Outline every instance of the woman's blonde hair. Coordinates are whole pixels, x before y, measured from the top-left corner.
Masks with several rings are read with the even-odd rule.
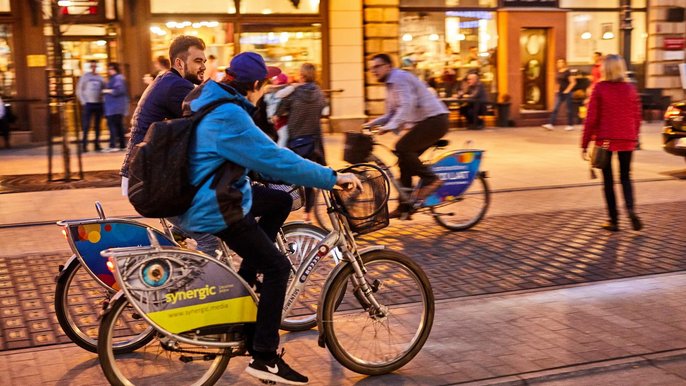
[[[618,82],[624,82],[626,74],[626,64],[624,60],[621,56],[614,54],[607,54],[602,63],[602,71],[603,79],[607,81]]]
[[[314,64],[310,63],[305,63],[301,66],[300,70],[300,74],[301,76],[303,81],[307,83],[312,82],[314,82],[316,78],[316,68]]]

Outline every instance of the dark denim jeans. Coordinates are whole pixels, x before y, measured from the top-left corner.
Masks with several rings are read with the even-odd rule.
[[[117,114],[113,115],[106,116],[107,123],[110,135],[109,142],[109,147],[114,148],[118,146],[121,149],[125,149],[126,145],[124,135],[124,124],[123,120],[124,118],[122,114]]]
[[[633,151],[620,151],[615,153],[617,153],[619,161],[620,177],[626,209],[631,213],[634,209],[634,202],[632,182],[630,175],[630,171],[632,155]],[[609,162],[607,167],[601,170],[603,174],[604,192],[609,217],[611,222],[617,223],[618,219],[618,214],[616,198],[614,188],[614,183],[612,167],[612,162]],[[610,160],[611,160],[613,152],[610,152]]]
[[[82,142],[83,150],[86,151],[88,142],[88,131],[89,133],[91,119],[94,119],[95,142],[94,140],[95,150],[99,150],[100,148],[99,140],[100,136],[100,126],[103,113],[103,103],[86,103],[83,107],[82,116],[82,123],[83,135]]]
[[[254,336],[251,336],[253,326],[246,326],[247,347],[251,354],[255,352],[275,353],[279,345],[279,331],[287,284],[291,268],[290,262],[276,247],[274,243],[276,235],[288,216],[293,201],[288,193],[253,185],[253,205],[251,211],[242,219],[217,234],[231,249],[244,259],[239,274],[249,283],[254,283],[256,270],[263,274],[263,281],[261,289],[256,322],[254,326]],[[259,217],[259,223],[255,220],[255,216]]]
[[[571,92],[566,94],[559,92],[556,95],[555,104],[552,112],[550,118],[550,124],[555,126],[556,119],[560,108],[563,103],[566,104],[567,114],[567,125],[571,127],[574,123],[574,116],[575,114]]]

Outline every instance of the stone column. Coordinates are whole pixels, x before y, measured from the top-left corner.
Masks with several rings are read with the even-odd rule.
[[[684,49],[676,50],[664,50],[664,38],[669,37],[679,37],[686,38],[686,22],[666,22],[668,9],[675,6],[686,7],[686,0],[651,0],[648,10],[648,44],[647,51],[646,88],[661,88],[663,95],[669,96],[674,100],[681,100],[685,95],[680,80],[679,73],[674,71],[677,65],[686,61],[686,53]]]
[[[329,40],[330,86],[332,90],[343,90],[331,93],[331,109],[330,126],[332,131],[341,132],[359,129],[360,124],[364,122],[366,117],[364,109],[364,72],[363,61],[362,0],[332,0],[329,4]]]
[[[394,62],[394,66],[399,67],[399,0],[364,0],[364,37],[365,47],[364,51],[365,57],[364,69],[367,70],[367,60],[375,54],[382,53],[390,54]],[[384,114],[385,86],[377,82],[370,73],[366,71],[365,83],[366,87],[365,97],[367,114],[376,116]]]

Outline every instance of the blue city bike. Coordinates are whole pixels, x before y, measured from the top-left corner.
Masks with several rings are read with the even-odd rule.
[[[344,160],[352,164],[366,162],[378,166],[386,175],[398,193],[398,200],[411,208],[404,219],[410,219],[414,213],[428,212],[437,223],[452,231],[462,231],[473,227],[483,219],[490,204],[490,190],[487,181],[487,172],[479,170],[483,158],[484,150],[466,148],[462,149],[442,151],[449,145],[449,141],[442,139],[433,144],[424,159],[424,163],[429,165],[443,183],[439,189],[424,200],[420,200],[417,194],[422,185],[419,184],[413,188],[405,188],[396,179],[390,166],[374,153],[374,147],[382,147],[396,155],[395,151],[374,139],[378,131],[373,128],[364,128],[361,133],[348,132],[345,139]],[[321,202],[315,204],[315,216],[320,226],[327,230],[331,228]]]
[[[108,249],[100,253],[107,258],[121,291],[114,296],[100,324],[97,355],[106,380],[113,385],[157,385],[167,383],[190,385],[212,385],[221,378],[231,357],[246,355],[246,324],[255,323],[259,297],[232,267],[210,256],[187,250],[159,245],[151,231],[149,246]],[[321,260],[332,250],[339,250],[343,259],[328,276],[320,294],[317,310],[318,346],[328,348],[335,359],[348,369],[362,374],[377,375],[389,373],[407,364],[421,350],[431,331],[435,309],[433,293],[427,276],[412,258],[377,245],[358,249],[353,233],[371,232],[388,225],[387,206],[389,189],[384,172],[372,165],[355,165],[341,171],[356,173],[364,186],[359,195],[350,191],[323,192],[333,230],[308,253],[289,284],[281,316],[287,315]],[[129,304],[144,319],[143,324],[153,326],[156,332],[154,339],[135,352],[116,355],[114,346],[119,324]],[[275,381],[266,377],[265,382]]]
[[[56,281],[54,304],[57,320],[65,334],[75,343],[84,349],[95,353],[97,349],[98,330],[101,314],[108,306],[113,295],[120,289],[113,274],[107,266],[107,260],[100,255],[103,250],[116,247],[130,247],[150,245],[149,232],[155,235],[155,240],[159,245],[180,248],[164,218],[160,220],[163,232],[138,221],[129,219],[106,217],[101,203],[95,202],[98,218],[64,220],[57,222],[73,252],[72,256],[60,266]],[[341,259],[337,251],[333,251],[318,266],[319,270],[308,283],[307,291],[295,299],[290,314],[282,321],[282,329],[289,331],[303,331],[316,326],[316,294],[321,288],[326,276]],[[289,259],[295,272],[308,252],[328,233],[313,225],[300,222],[289,222],[283,226],[277,236],[276,245]],[[117,353],[131,352],[143,346],[152,339],[153,329],[142,322],[141,316],[129,307],[129,312],[125,313],[126,319],[119,330],[114,349]],[[237,267],[241,259],[224,244],[220,243],[221,252],[218,257],[226,264]]]

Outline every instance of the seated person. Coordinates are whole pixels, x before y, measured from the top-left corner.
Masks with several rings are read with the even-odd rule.
[[[486,110],[487,94],[484,85],[480,82],[479,75],[475,73],[469,73],[466,78],[466,85],[464,90],[458,95],[461,99],[465,100],[463,105],[460,108],[460,114],[465,117],[468,125],[468,129],[482,129],[484,125],[483,119],[478,116],[485,114]]]

